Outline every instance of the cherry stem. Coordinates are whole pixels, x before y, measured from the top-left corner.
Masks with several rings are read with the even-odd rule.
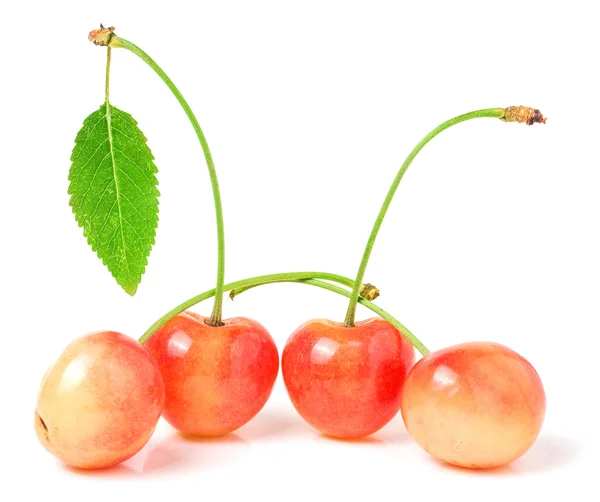
[[[291,273],[284,273],[264,275],[234,282],[224,285],[224,290],[229,291],[269,283],[294,281],[313,278],[319,278],[336,282],[353,287],[353,281],[345,277],[336,274],[317,272],[293,272]],[[174,317],[188,308],[215,295],[217,289],[211,289],[184,302],[167,313],[154,323],[142,336],[139,340],[142,344],[157,330]]]
[[[324,281],[336,282],[350,287],[354,285],[351,279],[335,274],[316,272],[295,272],[293,273],[282,273],[259,276],[230,283],[224,285],[224,290],[233,292],[233,296],[253,287],[268,284],[286,282],[293,282],[306,284],[322,288],[350,298],[352,292]],[[177,315],[196,304],[210,298],[215,295],[215,289],[211,289],[184,302],[173,309],[159,319],[138,339],[139,343],[143,344],[161,327]],[[369,301],[361,297],[357,301],[388,321],[405,336],[422,355],[428,355],[429,351],[420,340],[396,319],[385,311]]]
[[[124,48],[135,54],[148,64],[163,81],[171,91],[185,112],[192,125],[201,145],[209,172],[213,193],[216,219],[217,233],[218,256],[217,277],[213,310],[210,319],[205,321],[212,326],[222,326],[222,308],[224,287],[225,245],[223,216],[221,196],[216,171],[210,150],[207,141],[196,117],[185,99],[173,82],[152,58],[136,45],[112,33],[108,42],[108,49],[110,54],[111,48]]]
[[[109,103],[109,95],[110,79],[110,75],[111,53],[111,49],[109,46],[107,49],[106,76],[105,79],[105,101],[108,106]]]
[[[380,294],[379,290],[371,284],[363,284],[359,291],[360,297],[361,297],[367,300],[372,301],[377,298]],[[264,284],[254,284],[249,286],[232,289],[231,290],[229,295],[232,300],[237,296],[251,289],[252,289],[260,286]],[[353,281],[342,276],[338,276],[341,280],[335,281],[352,289],[354,283]],[[298,279],[293,282],[302,282],[309,279]]]
[[[359,287],[362,282],[375,240],[396,191],[406,171],[414,159],[425,145],[441,132],[452,126],[471,119],[480,118],[497,118],[509,122],[522,122],[531,125],[537,122],[546,122],[540,111],[532,108],[519,106],[504,108],[494,108],[479,110],[464,114],[451,119],[438,126],[423,138],[412,150],[400,168],[389,190],[378,214],[366,245],[356,277],[349,303],[344,323],[344,327],[353,327],[355,319],[357,302],[359,298]]]
[[[359,296],[358,302],[389,322],[391,324],[406,337],[417,350],[424,356],[428,355],[430,352],[428,348],[410,331],[399,321],[387,312],[371,302]],[[316,286],[337,293],[351,299],[351,292],[337,286],[315,279],[308,279],[310,280],[298,281],[295,282]]]

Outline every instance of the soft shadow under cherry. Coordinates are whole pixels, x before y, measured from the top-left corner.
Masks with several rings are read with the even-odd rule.
[[[203,437],[184,435],[175,431],[151,448],[142,464],[138,470],[140,475],[164,473],[173,470],[196,470],[211,469],[230,458],[233,449],[247,445],[246,441],[235,434],[230,434],[218,437]]]
[[[139,474],[133,469],[125,464],[120,464],[110,467],[102,469],[82,469],[66,465],[61,463],[61,467],[68,472],[78,476],[95,477],[108,477],[112,478],[121,477],[130,477]]]
[[[408,443],[412,441],[401,418],[398,414],[391,422],[375,434],[374,437],[386,444],[393,444]]]
[[[221,436],[210,437],[189,435],[180,433],[175,433],[173,439],[174,443],[178,440],[182,442],[194,443],[217,444],[225,445],[228,444],[235,444],[246,443],[246,440],[235,433],[232,433]]]
[[[443,468],[467,475],[496,476],[504,476],[527,475],[544,472],[548,472],[563,468],[571,462],[577,454],[578,447],[574,441],[568,438],[556,436],[541,436],[523,456],[509,465],[486,469],[470,469],[448,464],[436,459],[432,460]]]
[[[274,437],[280,438],[294,435],[305,428],[305,423],[301,417],[269,411],[264,411],[235,433],[245,439],[253,441],[258,441]]]
[[[576,442],[569,438],[565,437],[548,435],[549,436],[542,435],[538,439],[527,453],[512,465],[516,472],[523,473],[546,472],[563,468],[575,459],[578,453],[578,446]]]
[[[354,438],[340,438],[331,436],[326,434],[320,433],[318,436],[319,440],[324,440],[339,443],[345,443],[349,445],[380,445],[384,444],[384,441],[375,437],[371,436],[367,436]]]

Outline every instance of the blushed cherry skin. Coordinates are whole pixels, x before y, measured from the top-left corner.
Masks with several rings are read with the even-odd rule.
[[[150,439],[162,412],[165,395],[164,384],[157,365],[150,355],[137,341],[117,332],[104,331],[89,334],[73,341],[45,374],[41,383],[34,420],[34,426],[39,440],[49,452],[72,467],[87,469],[106,468],[117,464],[136,454]]]
[[[209,437],[225,435],[241,427],[253,418],[265,405],[272,391],[279,369],[279,356],[275,343],[266,329],[256,321],[240,317],[223,320],[224,326],[214,327],[205,323],[206,318],[192,312],[185,312],[172,319],[150,337],[145,346],[157,361],[166,385],[166,398],[163,416],[170,424],[184,434]]]
[[[535,441],[541,429],[545,414],[546,398],[541,380],[534,368],[527,360],[512,350],[502,345],[489,342],[472,342],[453,346],[431,353],[416,363],[407,377],[402,396],[402,415],[408,431],[418,444],[436,458],[451,464],[469,468],[490,468],[506,465],[523,455]]]
[[[282,373],[289,396],[298,413],[311,425],[325,434],[340,438],[356,438],[373,434],[389,422],[399,411],[402,385],[408,371],[414,363],[415,355],[413,346],[397,329],[381,318],[372,318],[358,323],[353,327],[344,327],[343,324],[323,319],[312,320],[302,325],[292,334],[285,347],[282,356]]]

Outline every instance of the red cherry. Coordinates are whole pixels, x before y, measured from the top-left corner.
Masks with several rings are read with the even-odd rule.
[[[43,378],[38,396],[34,424],[38,439],[49,452],[70,466],[89,469],[107,467],[118,464],[137,453],[150,439],[162,412],[165,395],[164,384],[156,363],[144,348],[135,340],[116,332],[100,332],[87,335],[71,342]]]
[[[421,447],[435,457],[448,463],[471,468],[489,468],[508,464],[525,453],[535,441],[541,429],[545,413],[546,399],[541,380],[532,365],[520,355],[505,346],[489,342],[472,342],[454,346],[431,353],[419,361],[408,374],[402,395],[402,415],[408,431]]]
[[[292,334],[285,347],[282,357],[282,373],[288,393],[295,408],[308,423],[323,433],[340,438],[354,438],[373,434],[389,422],[399,412],[401,388],[408,371],[414,363],[415,357],[413,346],[397,329],[381,318],[371,318],[350,328],[328,320],[316,319],[303,324]]]
[[[252,419],[263,407],[271,394],[279,368],[278,351],[272,338],[266,329],[257,322],[246,318],[235,318],[223,320],[224,326],[214,327],[205,323],[206,318],[191,312],[185,312],[172,319],[152,335],[145,345],[157,362],[166,384],[166,398],[163,416],[173,427],[186,434],[204,436],[218,436],[227,434],[239,428]]]

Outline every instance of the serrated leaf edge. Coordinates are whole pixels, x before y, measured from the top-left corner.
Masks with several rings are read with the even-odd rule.
[[[156,242],[156,230],[159,222],[160,192],[158,188],[159,183],[155,175],[159,170],[154,163],[155,158],[149,147],[147,153],[152,168],[152,172],[155,182],[153,186],[157,196],[156,215],[157,224],[152,229],[150,236],[150,245],[148,256],[144,256],[141,265],[140,281],[129,281],[129,285],[121,283],[115,273],[110,269],[108,261],[98,254],[98,247],[86,230],[83,221],[78,217],[73,201],[75,197],[71,188],[71,184],[74,180],[70,169],[68,179],[70,185],[66,193],[70,195],[69,203],[71,209],[79,228],[81,228],[88,244],[110,273],[111,275],[124,291],[131,296],[135,295],[148,265],[148,257]],[[112,161],[113,171],[115,171],[115,163],[112,145],[112,132],[110,128],[110,114],[109,109],[116,109],[109,103],[105,102],[99,108],[107,107],[104,113],[108,123],[108,131]],[[122,110],[117,109],[121,113],[128,118],[140,133],[145,143],[147,143],[147,138],[138,126],[138,123],[132,115]],[[82,126],[75,138],[75,146],[72,151],[70,158],[72,164],[75,160],[75,150],[77,146],[79,135],[84,130]],[[87,121],[94,114],[89,114],[81,125],[85,126]],[[116,174],[114,174],[115,182],[118,194]],[[123,235],[123,225],[120,224],[122,237]],[[119,212],[120,221],[122,220],[120,210]],[[131,278],[130,273],[127,277]]]

